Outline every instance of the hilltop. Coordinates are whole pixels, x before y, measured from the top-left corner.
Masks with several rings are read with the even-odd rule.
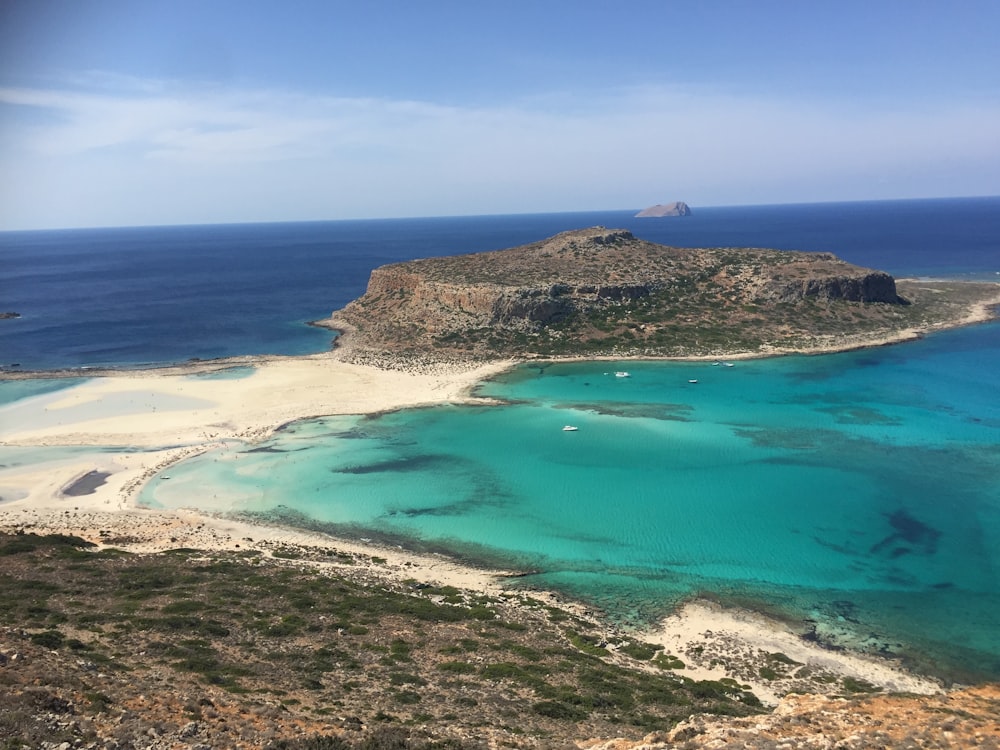
[[[844,349],[910,337],[917,331],[962,322],[973,304],[1000,301],[996,284],[900,284],[886,272],[851,265],[830,254],[751,248],[675,248],[641,240],[628,231],[596,227],[565,232],[538,242],[506,250],[417,260],[383,266],[373,271],[365,294],[320,323],[345,332],[344,341],[354,357],[385,364],[402,359],[441,361],[562,356],[613,357],[701,357],[766,354],[787,351]]]

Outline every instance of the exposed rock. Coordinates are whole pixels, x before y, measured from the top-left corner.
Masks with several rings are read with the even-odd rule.
[[[576,744],[586,750],[648,750],[728,748],[771,750],[775,748],[861,750],[872,748],[1000,748],[1000,691],[997,686],[988,685],[951,692],[940,696],[883,696],[847,699],[813,695],[788,695],[770,715],[738,718],[695,715],[681,722],[669,732],[654,732],[636,743],[621,739],[581,741]]]
[[[691,216],[692,212],[689,206],[685,202],[677,201],[666,204],[658,204],[644,209],[638,212],[635,216],[639,218],[654,217],[652,218],[668,217]]]
[[[693,249],[668,247],[639,239],[627,231],[597,227],[566,232],[537,243],[502,251],[417,260],[384,266],[373,270],[365,295],[334,314],[327,325],[349,332],[345,338],[352,351],[432,353],[436,356],[501,356],[563,353],[620,354],[625,343],[644,355],[710,354],[723,349],[749,349],[812,332],[812,328],[856,324],[857,309],[846,315],[846,305],[893,305],[901,304],[891,275],[847,264],[831,254],[740,248]],[[791,308],[818,302],[810,307],[801,314]]]
[[[902,302],[897,296],[895,282],[891,275],[881,272],[873,272],[862,276],[834,276],[823,278],[812,278],[786,283],[777,282],[766,285],[757,298],[761,300],[784,302],[792,302],[806,298],[816,298],[830,300],[847,300],[863,302],[885,302],[889,303]]]

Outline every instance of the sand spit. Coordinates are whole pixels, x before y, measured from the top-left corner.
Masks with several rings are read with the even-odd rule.
[[[0,446],[39,447],[83,446],[117,448],[111,453],[90,452],[76,456],[55,452],[44,461],[0,471],[0,499],[30,503],[37,508],[62,499],[65,491],[93,472],[101,474],[105,482],[74,501],[99,510],[128,507],[143,484],[172,463],[232,441],[251,443],[265,439],[281,426],[303,418],[347,414],[367,414],[432,404],[480,402],[469,395],[474,384],[511,366],[509,361],[411,371],[378,369],[341,361],[333,352],[314,356],[261,359],[245,377],[231,379],[204,377],[205,364],[162,370],[119,371],[82,380],[78,385],[0,407]]]

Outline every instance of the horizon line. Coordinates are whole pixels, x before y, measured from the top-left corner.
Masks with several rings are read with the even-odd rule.
[[[0,234],[94,230],[187,228],[221,226],[251,226],[260,225],[352,222],[409,221],[423,219],[465,219],[516,216],[537,216],[567,214],[612,213],[643,210],[644,207],[615,208],[499,213],[486,213],[360,217],[285,219],[269,219],[242,221],[220,221],[137,224],[57,226],[7,229],[0,228]],[[688,205],[692,210],[771,207],[873,203],[899,203],[906,202],[979,200],[1000,199],[1000,194],[987,195],[939,196],[813,201],[803,201],[772,203],[744,203],[716,205]]]

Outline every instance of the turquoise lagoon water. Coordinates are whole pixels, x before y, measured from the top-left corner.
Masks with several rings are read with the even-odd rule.
[[[85,382],[83,378],[51,378],[47,379],[0,380],[0,406],[64,389]]]
[[[295,423],[261,446],[234,445],[173,466],[168,480],[153,481],[141,497],[145,505],[259,514],[355,536],[374,537],[530,571],[520,584],[561,591],[589,602],[622,623],[648,624],[688,597],[706,595],[787,618],[826,643],[901,656],[912,666],[959,680],[1000,677],[1000,396],[994,374],[1000,370],[1000,324],[938,334],[921,342],[839,355],[714,363],[589,363],[524,365],[479,388],[479,393],[509,401],[501,407],[443,406],[368,417],[341,417]]]

